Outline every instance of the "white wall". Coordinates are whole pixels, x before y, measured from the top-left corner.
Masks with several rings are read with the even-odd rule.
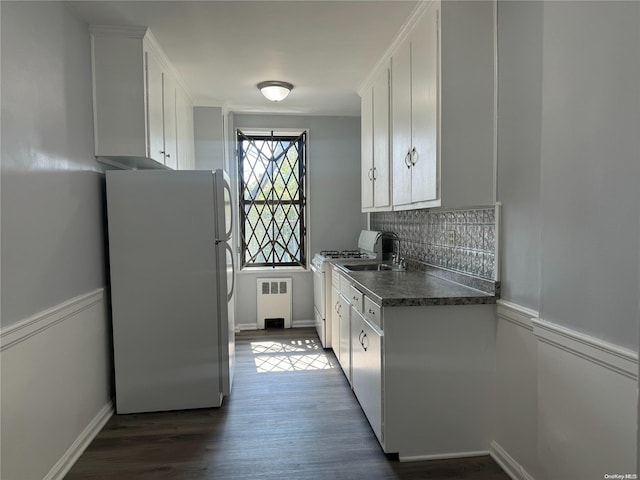
[[[87,427],[108,418],[110,410],[110,386],[109,329],[104,299],[105,271],[103,176],[93,156],[93,128],[90,45],[87,25],[60,2],[3,2],[1,7],[2,77],[1,81],[2,131],[1,210],[2,346],[2,436],[0,477],[10,480],[43,478],[63,456],[73,455],[81,447],[77,440],[93,431]],[[87,295],[94,300],[85,305],[76,299]],[[53,470],[64,469],[64,461]],[[62,317],[51,312],[66,312]]]
[[[539,282],[540,247],[540,159],[542,88],[542,2],[520,2],[500,1],[498,5],[498,85],[498,96],[498,200],[502,201],[501,274],[501,294],[503,298],[534,310],[539,308],[540,293]]]
[[[103,230],[103,181],[100,169],[93,156],[93,125],[90,52],[85,25],[57,3],[37,2],[31,5],[14,2],[2,2],[2,281],[2,324],[7,326],[52,305],[105,285]]]
[[[638,251],[640,191],[640,21],[640,2],[547,2],[544,7],[543,82],[541,169],[542,257],[541,272],[542,318],[636,351],[638,347]]]
[[[323,249],[356,249],[359,232],[366,227],[366,216],[360,211],[360,117],[344,117],[251,115],[234,113],[233,118],[234,128],[289,128],[308,129],[308,191],[309,217],[307,222],[309,239],[307,254],[309,261],[315,253]],[[273,272],[249,273],[245,271],[238,274],[236,325],[256,324],[256,277],[273,276]],[[306,322],[312,326],[313,306],[312,275],[310,271],[298,273],[286,273],[281,276],[293,276],[293,322]]]
[[[194,107],[193,111],[194,119],[195,163],[195,168],[199,170],[207,170],[224,169],[223,117],[221,107]]]
[[[498,198],[503,204],[501,281],[503,296],[498,325],[492,452],[516,478],[602,478],[607,473],[634,473],[637,454],[637,382],[639,263],[640,137],[640,2],[521,2],[499,1],[498,8],[499,117],[498,134]]]

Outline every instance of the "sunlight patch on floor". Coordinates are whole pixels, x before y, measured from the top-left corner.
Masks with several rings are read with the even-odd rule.
[[[324,353],[317,340],[309,339],[302,340],[293,340],[285,342],[271,341],[251,342],[251,348],[252,352],[255,356],[255,362],[258,373],[321,370],[335,368],[334,364],[328,356]]]

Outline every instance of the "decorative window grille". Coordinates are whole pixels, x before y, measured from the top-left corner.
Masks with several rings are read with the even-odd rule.
[[[305,209],[306,205],[305,187],[306,161],[306,133],[294,135],[248,135],[237,129],[237,144],[240,186],[241,267],[256,266],[306,266],[305,246],[306,242]]]

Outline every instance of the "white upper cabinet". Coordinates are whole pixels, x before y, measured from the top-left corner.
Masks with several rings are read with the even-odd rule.
[[[373,168],[374,168],[373,157],[373,91],[371,87],[370,89],[365,90],[361,97],[361,198],[361,206],[363,211],[369,211],[373,209],[374,203]]]
[[[496,5],[494,1],[443,1],[440,18],[441,56],[441,107],[440,138],[441,170],[440,174],[442,206],[448,208],[491,205],[495,204],[496,172],[495,168],[496,116],[495,106],[497,81],[496,76],[495,11]]]
[[[362,211],[372,211],[391,210],[390,145],[389,121],[390,83],[390,72],[388,66],[381,70],[373,80],[373,84],[364,90],[361,97],[361,112],[362,144],[361,148],[362,162]]]
[[[154,160],[164,165],[165,161],[164,130],[164,101],[163,70],[160,61],[152,50],[145,45],[144,53],[145,59],[147,94],[148,149],[148,156]]]
[[[412,107],[411,70],[411,45],[410,38],[407,38],[392,57],[392,125],[393,135],[392,140],[393,202],[394,206],[412,204],[412,192],[410,187],[412,182],[411,160],[410,156],[413,142],[412,135]]]
[[[178,169],[183,170],[191,170],[195,169],[195,152],[194,129],[194,121],[193,108],[187,94],[182,89],[176,89],[176,120],[177,142]]]
[[[419,4],[411,19],[380,62],[382,71],[391,60],[390,132],[392,203],[394,210],[437,207],[456,208],[489,205],[495,203],[495,113],[496,57],[494,36],[495,30],[495,0],[441,2],[437,0]],[[379,75],[377,69],[369,78]]]
[[[412,32],[411,45],[411,99],[412,103],[411,118],[412,147],[409,156],[411,176],[411,192],[412,202],[428,202],[437,200],[438,192],[437,180],[438,154],[437,150],[438,118],[438,62],[439,58],[438,41],[438,11],[434,6],[425,13]]]
[[[177,121],[176,92],[177,88],[176,83],[168,72],[164,71],[162,75],[163,97],[163,131],[164,147],[161,153],[164,155],[164,162],[166,166],[172,169],[178,169],[177,130]]]
[[[438,87],[438,11],[434,3],[424,14],[392,57],[392,106],[393,150],[393,206],[402,208],[437,205],[438,199]]]
[[[192,106],[188,95],[180,85],[177,75],[147,28],[143,27],[125,27],[91,26],[94,108],[95,155],[104,162],[124,168],[169,168],[174,169],[193,163],[193,146],[182,148],[186,158],[180,159],[179,143],[193,143],[193,129]]]

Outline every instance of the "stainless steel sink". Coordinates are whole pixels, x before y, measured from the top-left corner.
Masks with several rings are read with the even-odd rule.
[[[350,271],[385,271],[393,269],[392,265],[387,264],[375,263],[359,263],[357,264],[342,264],[343,268]]]

